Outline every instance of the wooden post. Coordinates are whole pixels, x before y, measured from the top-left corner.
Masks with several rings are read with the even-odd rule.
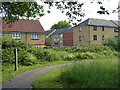
[[[15,55],[15,71],[19,70],[18,69],[18,65],[17,56],[17,49],[14,49]]]

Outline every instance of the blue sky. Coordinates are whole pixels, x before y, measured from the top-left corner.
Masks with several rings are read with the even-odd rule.
[[[98,4],[94,3],[90,4],[92,3],[88,2],[90,0],[86,0],[86,2],[84,6],[83,7],[85,13],[85,17],[82,18],[82,22],[83,21],[89,18],[97,18],[102,19],[113,20],[117,20],[118,18],[118,13],[112,13],[109,15],[99,15],[97,12],[98,9],[99,11],[99,7]],[[54,7],[51,9],[51,13],[49,14],[47,14],[40,18],[40,20],[39,20],[45,30],[45,31],[50,29],[51,26],[56,23],[60,21],[64,20],[68,21],[67,17],[63,14],[57,9]],[[103,4],[105,8],[109,10],[111,12],[118,7],[118,4],[119,0],[104,0]],[[36,1],[39,3],[37,4],[43,4],[45,8],[45,11],[49,9],[48,8],[46,4],[45,6],[42,2],[39,1],[41,0]],[[82,2],[84,1],[85,3],[85,0],[78,0]]]

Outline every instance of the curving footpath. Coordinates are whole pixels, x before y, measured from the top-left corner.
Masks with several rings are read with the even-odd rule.
[[[70,63],[66,63],[68,64],[64,64],[56,65],[48,66],[40,68],[39,68],[25,72],[24,73],[17,76],[3,84],[2,88],[3,86],[3,90],[5,88],[32,88],[32,84],[34,80],[35,80],[42,75],[48,71],[54,68],[59,67],[66,65],[72,64]]]

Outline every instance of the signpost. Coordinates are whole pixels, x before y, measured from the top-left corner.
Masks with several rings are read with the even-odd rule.
[[[18,48],[14,49],[15,55],[15,71],[19,70],[18,69],[18,65],[17,56],[17,49]]]

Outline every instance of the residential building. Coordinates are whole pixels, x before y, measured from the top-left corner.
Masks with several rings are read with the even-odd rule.
[[[73,27],[73,45],[80,45],[84,44],[91,45],[101,45],[104,40],[112,37],[118,37],[118,21],[111,20],[97,19],[90,18],[86,20],[79,24],[77,27]]]
[[[8,26],[4,26],[6,27],[2,29],[2,36],[7,36],[12,38],[17,41],[19,41],[26,42],[26,43],[36,47],[41,47],[42,45],[42,48],[45,44],[45,32],[42,26],[38,20],[25,20],[19,19],[21,20],[14,22],[16,23],[13,23],[11,28],[7,25]],[[6,23],[2,22],[3,25]]]
[[[73,29],[71,28],[64,28],[62,29],[58,29],[46,31],[46,38],[50,38],[51,40],[52,46],[58,47],[65,46],[73,46],[73,36],[72,38],[73,34]]]

